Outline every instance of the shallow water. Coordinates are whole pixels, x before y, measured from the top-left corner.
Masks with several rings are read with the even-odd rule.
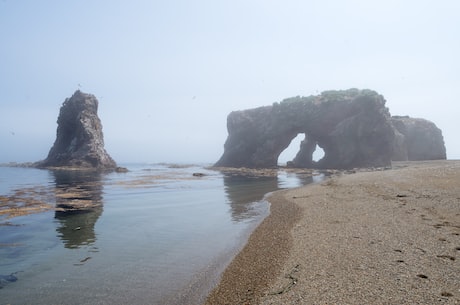
[[[255,177],[227,175],[198,166],[171,166],[167,164],[128,164],[129,172],[104,174],[41,170],[26,168],[0,168],[0,195],[31,197],[50,204],[59,209],[7,219],[0,217],[0,276],[14,276],[15,281],[0,280],[0,304],[179,304],[200,303],[210,288],[218,279],[218,275],[246,240],[252,229],[268,214],[269,206],[263,199],[265,194],[278,189],[299,186],[312,182],[314,178],[281,171],[274,177]],[[85,212],[72,213],[59,211],[76,202],[83,205],[91,204],[92,209]],[[205,173],[204,177],[193,177],[194,172]]]

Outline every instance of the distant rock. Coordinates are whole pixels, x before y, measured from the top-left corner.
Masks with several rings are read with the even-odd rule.
[[[101,122],[97,114],[98,106],[98,101],[94,95],[84,93],[78,90],[71,97],[66,99],[61,108],[57,122],[58,126],[56,139],[45,160],[37,162],[37,167],[50,167],[106,170],[114,170],[117,166],[115,162],[109,155],[104,148],[104,143]]]
[[[372,90],[349,89],[344,91],[326,91],[317,96],[289,98],[269,106],[231,112],[227,118],[228,137],[224,146],[224,153],[214,166],[221,167],[273,168],[277,166],[279,156],[298,134],[304,134],[305,138],[302,142],[295,158],[287,163],[287,167],[331,169],[345,169],[369,167],[389,167],[392,160],[421,160],[446,159],[446,152],[441,131],[432,122],[422,119],[414,119],[407,117],[391,117],[383,96]],[[311,157],[318,146],[324,150],[324,157],[316,163]]]
[[[198,172],[191,174],[195,177],[203,177],[206,175],[203,173]]]
[[[408,116],[393,116],[391,119],[392,124],[396,130],[396,137],[394,146],[393,161],[404,161],[433,160],[446,159],[446,150],[441,130],[432,122],[425,119],[417,118],[411,118]]]
[[[115,172],[120,173],[126,173],[130,171],[125,167],[116,167],[115,170]]]
[[[298,134],[305,134],[305,138],[296,157],[289,165],[297,167],[344,169],[358,167],[382,167],[391,165],[391,160],[393,148],[394,129],[391,124],[389,111],[385,106],[385,98],[374,91],[368,90],[351,89],[344,91],[327,91],[318,96],[300,97],[289,98],[273,105],[230,113],[227,119],[227,128],[229,134],[224,146],[224,153],[215,166],[261,168],[267,168],[276,167],[279,155],[284,151]],[[318,145],[325,151],[324,157],[317,162],[312,161],[312,154]]]

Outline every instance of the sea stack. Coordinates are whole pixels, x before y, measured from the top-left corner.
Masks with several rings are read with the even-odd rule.
[[[290,145],[292,139],[301,133],[305,137],[295,158],[287,163],[289,167],[328,169],[349,169],[363,167],[390,167],[392,161],[401,161],[446,159],[446,150],[441,130],[433,123],[428,120],[397,116],[391,117],[389,110],[385,105],[386,101],[383,96],[372,90],[349,89],[338,91],[326,91],[317,96],[289,98],[269,106],[231,112],[227,118],[228,137],[224,145],[224,153],[214,166],[229,167],[270,168],[277,167],[279,155]],[[324,157],[318,161],[313,161],[313,153],[318,146],[324,150]]]
[[[289,166],[301,168],[340,169],[348,169],[358,167],[383,167],[391,165],[392,147],[394,136],[394,130],[390,121],[390,114],[385,105],[386,101],[383,96],[372,90],[349,89],[344,91],[326,91],[317,96],[289,98],[269,106],[233,112],[228,115],[227,121],[228,137],[224,146],[224,153],[215,166],[231,167],[270,168],[276,167],[279,155],[290,145],[291,141],[299,134],[304,134],[305,138],[295,159],[289,162]],[[323,149],[325,154],[323,158],[317,162],[312,160],[312,155],[317,146]]]
[[[45,160],[38,162],[38,167],[48,167],[71,168],[86,169],[109,170],[116,169],[116,163],[105,150],[101,122],[97,114],[98,106],[98,100],[94,95],[81,92],[77,90],[72,97],[66,99],[61,107],[57,122],[58,126],[56,139]]]
[[[440,129],[431,121],[421,118],[412,118],[408,116],[393,116],[391,119],[392,124],[395,128],[395,134],[397,138],[393,150],[393,161],[405,161],[409,160],[413,161],[426,160],[446,160],[446,149],[441,129]]]

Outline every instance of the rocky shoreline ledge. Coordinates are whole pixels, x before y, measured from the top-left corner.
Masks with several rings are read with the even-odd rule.
[[[395,162],[392,170],[365,172],[333,177],[322,183],[290,190],[276,192],[268,199],[271,203],[271,213],[253,233],[244,248],[235,258],[223,274],[219,285],[211,292],[205,304],[415,304],[459,304],[460,297],[460,161],[425,161],[421,162]]]

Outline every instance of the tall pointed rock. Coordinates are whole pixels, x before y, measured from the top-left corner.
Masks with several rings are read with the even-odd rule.
[[[65,100],[61,108],[57,122],[58,126],[56,139],[46,159],[38,163],[38,167],[73,167],[87,169],[116,169],[116,163],[105,150],[101,122],[97,114],[98,106],[98,101],[94,95],[84,93],[79,90],[77,90],[72,97]]]

